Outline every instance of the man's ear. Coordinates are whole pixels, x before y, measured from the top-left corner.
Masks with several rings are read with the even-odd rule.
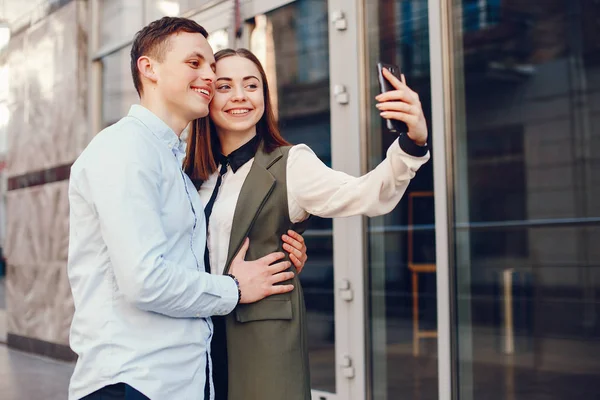
[[[146,56],[142,56],[138,58],[137,63],[138,70],[140,71],[140,75],[154,83],[156,83],[158,79],[157,73],[156,72],[156,68],[155,61]]]

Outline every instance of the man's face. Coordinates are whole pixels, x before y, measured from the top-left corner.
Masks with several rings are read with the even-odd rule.
[[[162,62],[155,63],[155,70],[157,78],[156,87],[165,101],[169,111],[189,121],[208,115],[209,105],[214,93],[215,69],[215,63],[213,51],[205,37],[199,33],[180,32],[171,36]]]

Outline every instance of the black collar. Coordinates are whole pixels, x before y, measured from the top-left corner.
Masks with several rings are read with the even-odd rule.
[[[254,157],[259,146],[259,137],[256,135],[246,143],[237,149],[232,152],[227,156],[219,153],[216,160],[218,164],[224,165],[222,164],[228,163],[231,167],[234,174],[240,167],[241,167]]]

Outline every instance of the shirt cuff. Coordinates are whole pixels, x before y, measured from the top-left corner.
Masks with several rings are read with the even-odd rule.
[[[406,153],[412,156],[417,157],[424,157],[428,152],[428,147],[426,143],[423,147],[418,145],[406,134],[401,134],[398,138],[398,142],[401,149]]]
[[[238,303],[238,299],[239,295],[238,287],[236,283],[230,276],[222,275],[214,275],[210,278],[216,280],[216,285],[220,286],[221,292],[220,290],[221,295],[222,305],[219,309],[215,315],[226,315],[230,313],[234,310]]]

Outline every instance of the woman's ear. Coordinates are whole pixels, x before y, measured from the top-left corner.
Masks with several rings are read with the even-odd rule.
[[[155,66],[156,68],[155,62],[146,56],[140,56],[137,61],[137,66],[141,76],[149,80],[154,83],[156,83],[158,79]]]

